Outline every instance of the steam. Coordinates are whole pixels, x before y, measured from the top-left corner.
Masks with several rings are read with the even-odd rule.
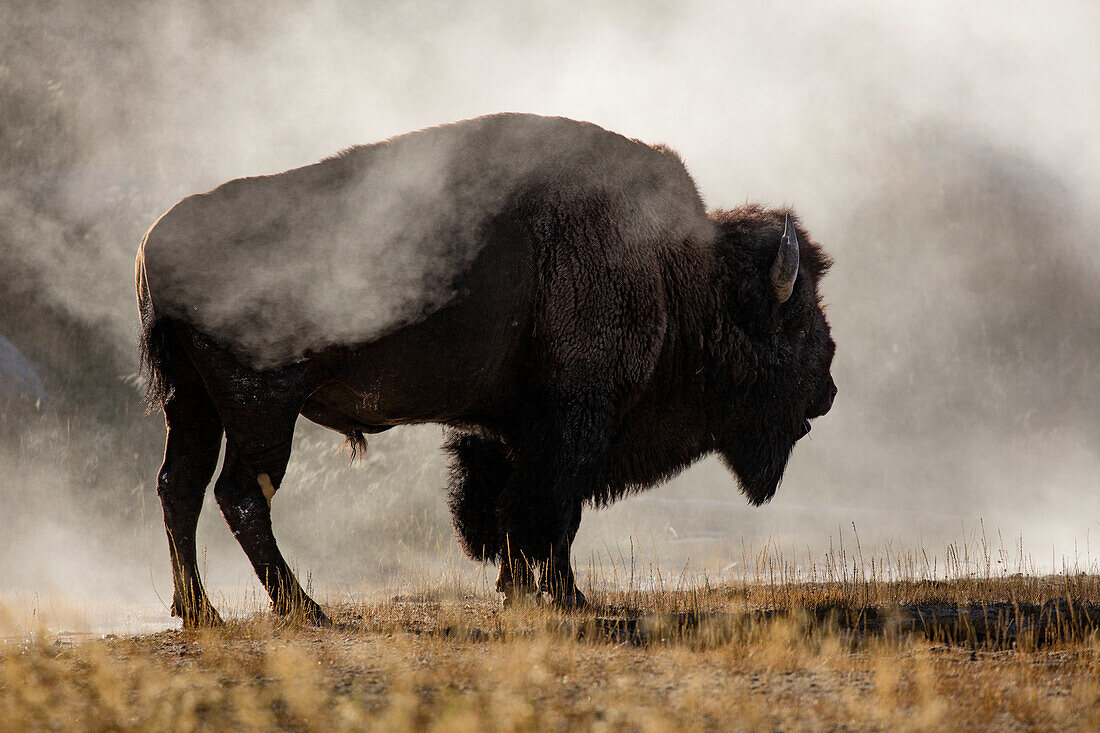
[[[622,553],[633,535],[673,568],[688,558],[725,563],[772,537],[792,548],[819,548],[854,520],[864,543],[939,548],[983,522],[1023,541],[1041,558],[1083,547],[1100,514],[1096,489],[1100,332],[1097,142],[1100,54],[1093,39],[1099,11],[1090,4],[933,4],[887,8],[878,3],[822,2],[809,6],[610,4],[569,14],[546,2],[507,8],[476,4],[429,14],[407,4],[267,4],[261,13],[242,3],[158,5],[39,3],[5,2],[0,18],[0,331],[34,367],[53,403],[45,409],[16,396],[0,406],[0,588],[52,584],[68,592],[151,598],[149,571],[161,593],[170,581],[154,481],[163,434],[159,419],[141,417],[134,354],[133,254],[143,232],[176,200],[230,179],[307,165],[343,148],[458,119],[509,109],[572,117],[679,151],[711,208],[754,201],[791,206],[838,263],[822,285],[837,343],[835,407],[796,448],[781,491],[767,509],[744,508],[727,473],[710,460],[663,487],[585,518],[576,548],[582,564]],[[337,456],[339,437],[302,424],[287,480],[275,503],[276,535],[300,567],[337,588],[389,582],[415,568],[457,563],[440,490],[445,474],[436,427],[398,430],[374,438],[366,461],[349,469]],[[251,572],[211,503],[200,527],[214,590],[239,587]]]
[[[157,222],[142,245],[141,266],[158,317],[172,316],[237,349],[261,367],[285,364],[333,346],[363,344],[422,318],[452,299],[454,281],[473,262],[497,217],[512,214],[531,189],[571,201],[597,194],[608,197],[618,237],[634,243],[687,237],[707,223],[696,189],[674,155],[639,146],[590,124],[533,115],[494,115],[405,135],[382,143],[349,149],[338,156],[282,175],[232,182],[203,197],[185,199]]]

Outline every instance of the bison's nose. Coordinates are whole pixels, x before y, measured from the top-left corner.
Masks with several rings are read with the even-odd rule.
[[[811,413],[807,417],[813,418],[822,416],[828,413],[831,408],[837,392],[837,388],[834,382],[830,376],[828,385],[812,408]]]

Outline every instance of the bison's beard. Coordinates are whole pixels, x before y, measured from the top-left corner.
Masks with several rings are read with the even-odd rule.
[[[719,451],[725,464],[735,475],[742,491],[754,506],[762,505],[773,497],[780,483],[795,440],[788,436],[773,431],[745,431]]]

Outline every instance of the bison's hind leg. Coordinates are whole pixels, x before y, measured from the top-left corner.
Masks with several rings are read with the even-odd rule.
[[[201,582],[197,563],[196,528],[207,486],[216,468],[222,435],[222,424],[201,380],[184,354],[177,354],[176,378],[171,394],[164,404],[167,434],[163,464],[157,476],[157,490],[161,500],[173,571],[173,589],[172,614],[181,618],[186,628],[220,623],[220,618],[209,600]]]
[[[184,340],[189,342],[192,357],[217,408],[226,437],[226,451],[221,471],[215,483],[214,494],[224,517],[271,598],[274,612],[325,625],[329,621],[320,607],[303,589],[277,546],[271,523],[271,502],[282,483],[290,456],[296,419],[312,387],[304,364],[264,370],[253,369],[202,336],[189,332]]]

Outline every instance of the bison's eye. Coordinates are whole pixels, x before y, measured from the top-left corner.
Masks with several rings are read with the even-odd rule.
[[[799,321],[795,330],[795,337],[800,341],[805,340],[809,335],[812,329],[813,322],[811,318],[806,318]]]

